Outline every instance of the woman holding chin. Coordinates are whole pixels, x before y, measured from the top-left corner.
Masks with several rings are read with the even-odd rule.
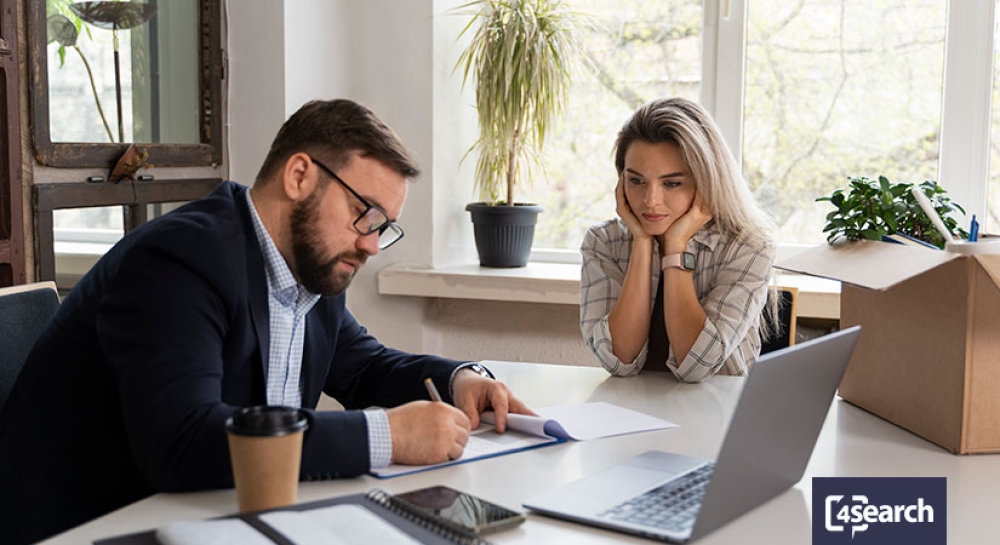
[[[760,353],[761,339],[771,329],[762,312],[769,299],[772,264],[775,256],[774,224],[755,201],[713,119],[700,105],[684,99],[657,99],[638,108],[620,130],[614,148],[618,180],[615,190],[618,218],[591,227],[582,243],[581,328],[585,341],[601,363],[612,375],[631,376],[645,368],[670,370],[680,381],[697,382],[715,374],[744,375]]]

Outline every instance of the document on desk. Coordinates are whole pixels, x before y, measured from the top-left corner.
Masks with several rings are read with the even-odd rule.
[[[419,472],[517,452],[572,440],[580,441],[627,434],[675,428],[676,424],[656,417],[604,402],[587,403],[534,409],[539,416],[508,414],[508,430],[502,434],[495,432],[493,412],[483,413],[480,426],[470,434],[469,440],[461,457],[444,463],[418,466],[392,464],[384,468],[371,470],[375,477],[386,478]]]

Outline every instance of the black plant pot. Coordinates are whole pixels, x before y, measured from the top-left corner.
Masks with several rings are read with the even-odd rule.
[[[467,204],[466,210],[471,213],[476,244],[482,266],[501,268],[524,267],[528,261],[538,214],[542,211],[542,207],[533,204],[497,205],[480,202]]]

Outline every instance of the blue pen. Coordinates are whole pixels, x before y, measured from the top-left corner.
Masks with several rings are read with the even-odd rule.
[[[979,225],[976,219],[976,215],[974,213],[970,224],[970,228],[968,240],[970,242],[977,242],[978,238]]]

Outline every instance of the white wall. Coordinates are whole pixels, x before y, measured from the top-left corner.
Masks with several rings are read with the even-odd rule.
[[[282,2],[267,0],[240,0],[236,2],[226,2],[229,27],[227,54],[228,64],[229,123],[227,128],[229,147],[228,153],[229,179],[251,185],[277,131],[284,119],[284,39]]]
[[[396,131],[420,161],[424,173],[412,184],[400,221],[407,234],[400,243],[368,262],[348,291],[349,305],[356,318],[385,344],[410,351],[435,353],[461,359],[501,359],[594,365],[583,346],[577,327],[577,307],[570,305],[536,305],[382,296],[377,293],[376,271],[395,262],[426,265],[476,260],[466,205],[472,199],[471,160],[460,166],[460,159],[475,138],[475,116],[468,93],[462,94],[460,76],[451,74],[460,48],[438,28],[460,29],[465,19],[447,12],[462,0],[296,0],[290,1],[244,0],[231,4],[229,38],[231,178],[250,184],[280,124],[304,102],[316,98],[348,97],[371,108]]]

